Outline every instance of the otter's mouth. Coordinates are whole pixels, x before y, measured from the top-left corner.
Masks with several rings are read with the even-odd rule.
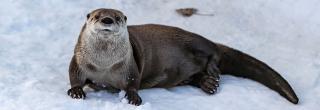
[[[102,29],[102,31],[110,32],[112,30],[108,29]]]

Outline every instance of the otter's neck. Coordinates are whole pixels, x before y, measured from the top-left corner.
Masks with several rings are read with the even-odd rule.
[[[112,66],[112,65],[127,59],[131,57],[132,53],[131,43],[130,45],[128,30],[119,34],[112,34],[108,35],[98,34],[94,33],[84,32],[82,37],[81,40],[84,45],[81,46],[84,46],[80,49],[83,49],[82,53],[87,61],[94,64],[99,67],[100,66],[104,66],[104,67],[108,66]]]
[[[89,47],[98,50],[102,51],[106,51],[113,50],[111,51],[125,50],[129,49],[130,45],[128,32],[127,31],[119,34],[113,34],[107,35],[94,33],[90,33],[86,34],[84,38],[85,42],[86,43],[87,43]]]

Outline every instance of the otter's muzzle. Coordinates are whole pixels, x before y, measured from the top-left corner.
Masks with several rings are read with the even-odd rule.
[[[114,23],[113,19],[112,19],[108,17],[104,18],[100,21],[105,24],[110,24]]]

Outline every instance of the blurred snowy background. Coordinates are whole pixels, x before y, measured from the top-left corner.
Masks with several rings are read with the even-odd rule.
[[[109,110],[237,110],[319,110],[320,104],[320,0],[314,0],[138,0],[10,0],[1,0],[0,9],[0,104],[0,110]],[[223,76],[218,93],[209,97],[199,89],[188,86],[178,87],[167,89],[157,88],[138,91],[143,100],[143,104],[137,107],[125,103],[122,98],[124,93],[114,94],[103,92],[88,92],[86,100],[73,100],[65,93],[69,89],[68,68],[69,62],[73,53],[73,49],[79,34],[81,27],[84,23],[86,14],[97,8],[114,8],[122,11],[128,16],[128,24],[139,24],[154,23],[175,26],[197,33],[213,41],[225,44],[245,52],[267,63],[281,74],[292,86],[299,97],[301,102],[297,105],[293,105],[275,92],[253,81],[229,76]],[[192,16],[188,18],[182,17],[175,13],[176,8],[193,7],[204,13],[213,13],[215,16]]]

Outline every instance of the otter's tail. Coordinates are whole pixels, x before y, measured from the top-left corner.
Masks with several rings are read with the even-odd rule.
[[[270,88],[276,91],[281,95],[291,102],[295,104],[297,104],[299,100],[295,93],[291,87],[288,83],[281,75],[264,63],[244,53],[234,49],[218,44],[218,46],[222,53],[220,62],[218,66],[222,73],[228,74],[232,75],[251,79],[257,81]]]

